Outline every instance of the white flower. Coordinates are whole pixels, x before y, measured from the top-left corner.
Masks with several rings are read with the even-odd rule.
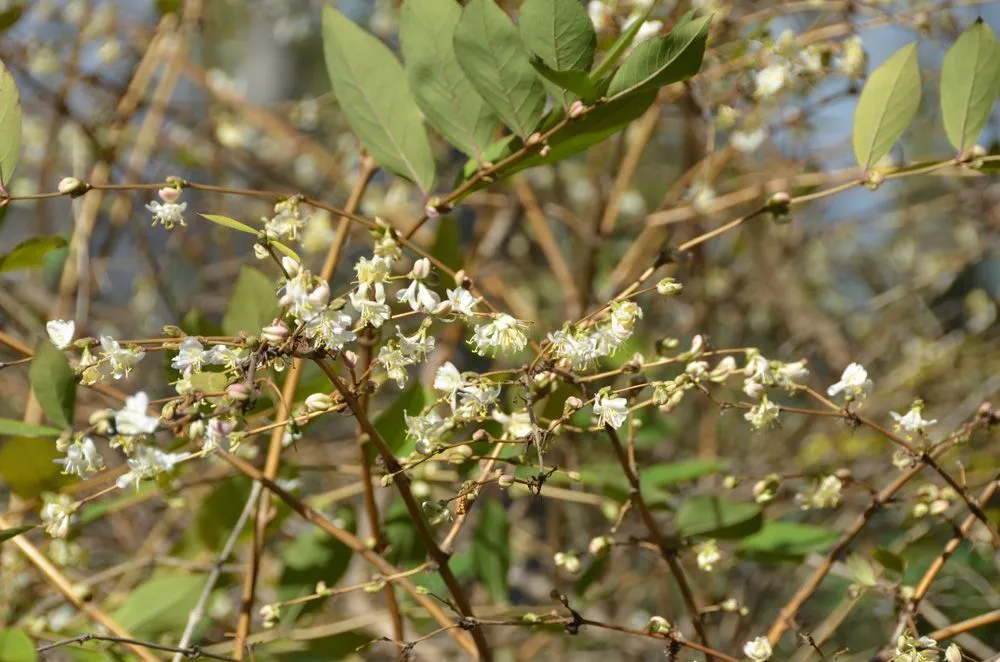
[[[945,652],[945,656],[946,662],[961,662],[963,656],[960,648],[957,644],[952,643],[948,647]]]
[[[796,495],[796,501],[803,510],[830,508],[836,508],[841,499],[843,485],[841,480],[834,475],[828,475],[821,481],[802,493]]]
[[[440,302],[440,296],[431,290],[421,280],[413,279],[405,290],[397,292],[397,300],[400,302],[406,302],[412,310],[430,313]]]
[[[595,398],[593,409],[594,413],[598,418],[598,425],[602,426],[608,425],[615,429],[620,428],[624,421],[628,413],[627,400],[621,397],[609,398],[609,392],[603,389]]]
[[[75,331],[75,322],[72,320],[65,320],[57,319],[46,322],[46,330],[50,340],[54,346],[61,350],[66,349],[72,342]]]
[[[186,336],[179,347],[178,354],[171,360],[171,367],[189,376],[191,372],[198,372],[206,361],[207,355],[202,344],[195,337]]]
[[[214,346],[206,352],[203,362],[214,365],[222,365],[229,369],[237,369],[246,358],[249,352],[244,348],[219,344]]]
[[[469,318],[475,314],[474,307],[479,303],[480,299],[474,296],[467,290],[463,288],[457,288],[446,291],[448,300],[451,304],[452,312],[462,317]]]
[[[832,397],[844,392],[845,401],[862,400],[871,391],[873,383],[868,377],[867,371],[859,363],[852,363],[843,371],[840,381],[830,386],[827,390],[827,394]]]
[[[357,336],[351,327],[352,321],[350,315],[326,307],[311,317],[302,328],[302,332],[305,337],[316,340],[318,345],[332,351],[341,350],[346,343],[354,341]]]
[[[208,452],[220,448],[225,451],[229,452],[231,444],[230,436],[235,428],[235,423],[232,419],[220,417],[214,417],[208,421],[202,443],[202,450]]]
[[[926,428],[937,423],[937,419],[928,420],[922,419],[922,406],[915,404],[904,416],[894,412],[889,413],[896,423],[896,429],[905,431],[908,437],[915,435],[922,435],[926,434]]]
[[[779,417],[780,407],[770,402],[766,395],[762,395],[760,403],[756,405],[743,416],[747,420],[756,431],[765,431],[773,429],[779,426],[780,422]]]
[[[484,380],[474,383],[468,383],[461,388],[459,395],[461,399],[459,405],[455,410],[455,417],[460,420],[469,420],[486,415],[500,395],[501,385]]]
[[[617,301],[611,304],[610,326],[613,334],[619,343],[623,342],[632,334],[634,327],[636,321],[642,318],[642,310],[634,301]]]
[[[64,538],[68,535],[71,519],[76,509],[76,505],[68,495],[48,495],[44,498],[46,502],[40,514],[45,530],[52,538]]]
[[[127,398],[125,406],[114,413],[116,433],[120,435],[130,436],[154,433],[159,426],[159,418],[146,415],[146,410],[149,405],[149,398],[145,392],[139,392]]]
[[[179,203],[173,202],[161,203],[158,201],[154,201],[146,205],[146,209],[152,212],[154,220],[153,225],[160,223],[165,229],[169,230],[173,229],[176,225],[187,226],[182,214],[186,211],[186,203]]]
[[[482,356],[494,357],[500,354],[513,354],[524,348],[527,343],[527,336],[525,332],[528,324],[504,313],[498,313],[490,323],[481,325],[476,328],[473,337],[468,341],[476,353]]]
[[[865,53],[860,35],[855,35],[843,41],[841,56],[836,59],[836,66],[843,74],[849,77],[854,78],[860,77],[864,73],[865,67]]]
[[[422,415],[412,417],[404,411],[404,417],[406,424],[406,437],[414,441],[417,452],[423,455],[429,455],[434,445],[449,428],[450,424],[444,421],[436,411],[432,410]]]
[[[176,463],[188,457],[186,453],[166,453],[155,447],[145,445],[141,445],[136,448],[136,452],[127,462],[130,470],[116,480],[116,485],[119,489],[123,489],[133,483],[137,490],[140,481],[155,477],[172,469]]]
[[[711,572],[722,557],[721,553],[715,540],[706,540],[697,546],[697,564],[700,569],[707,572]]]
[[[367,292],[357,291],[352,292],[349,296],[352,305],[359,314],[358,324],[362,326],[367,325],[377,328],[390,319],[391,315],[391,311],[388,305],[384,303],[384,293],[376,289],[376,300],[369,300],[367,297]]]
[[[355,271],[359,284],[365,286],[385,283],[390,275],[391,265],[391,260],[383,257],[374,256],[371,258],[360,258],[355,265]]]
[[[494,410],[492,415],[495,420],[504,426],[503,439],[524,439],[532,435],[535,429],[531,421],[531,416],[527,410],[515,411],[508,415],[499,410]]]
[[[559,359],[566,362],[575,370],[585,369],[596,363],[599,358],[606,354],[602,350],[616,346],[609,334],[598,333],[590,334],[575,330],[571,332],[568,328],[550,333],[548,336],[553,354]]]
[[[772,63],[760,71],[755,74],[755,95],[759,98],[767,98],[772,96],[779,92],[787,83],[789,76],[789,71],[786,65],[782,63]]]
[[[734,149],[743,153],[751,153],[757,150],[764,141],[767,136],[767,131],[765,127],[761,126],[753,130],[746,130],[734,131],[730,136],[730,141]]]
[[[292,241],[296,240],[303,226],[303,220],[299,211],[299,205],[295,199],[289,199],[277,203],[274,208],[275,214],[271,219],[263,219],[265,223],[265,233],[268,238],[275,240],[287,239]]]
[[[145,352],[138,348],[122,348],[120,344],[109,336],[101,336],[100,341],[104,354],[104,359],[109,363],[108,368],[112,376],[117,380],[127,376],[134,367],[144,356]]]
[[[417,363],[423,361],[426,357],[433,349],[435,344],[435,340],[433,336],[427,336],[426,331],[426,327],[422,327],[411,336],[405,336],[397,326],[397,337],[400,350],[410,363]]]
[[[52,460],[63,467],[62,474],[72,474],[82,477],[88,474],[96,472],[104,467],[104,462],[97,450],[92,439],[85,436],[81,441],[69,447],[66,451],[66,458]]]
[[[744,644],[743,651],[746,656],[755,662],[763,662],[771,658],[772,653],[772,647],[766,637],[758,637]]]

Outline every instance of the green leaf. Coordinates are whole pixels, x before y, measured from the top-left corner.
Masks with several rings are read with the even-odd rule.
[[[975,144],[990,114],[1000,86],[1000,51],[993,30],[979,17],[957,40],[946,55],[941,66],[940,85],[942,119],[950,142],[961,153]]]
[[[4,64],[0,61],[0,182],[5,184],[9,183],[18,162],[21,143],[22,123],[22,113],[19,93],[15,80]]]
[[[766,522],[758,532],[742,540],[740,548],[742,552],[750,554],[775,555],[783,557],[800,557],[810,553],[825,551],[834,545],[840,536],[836,531],[824,527],[787,521]]]
[[[477,92],[466,76],[455,53],[453,35],[462,13],[460,5],[454,0],[407,0],[400,10],[399,36],[407,78],[416,101],[431,126],[448,142],[466,155],[479,160],[495,135],[499,119]]]
[[[905,573],[906,569],[906,562],[904,558],[882,547],[879,547],[874,550],[873,555],[874,559],[887,570],[901,575]]]
[[[550,68],[546,63],[536,56],[532,56],[531,63],[536,71],[559,90],[565,90],[571,92],[585,103],[590,104],[596,99],[598,95],[596,87],[591,81],[588,73],[583,70],[567,70],[561,71]]]
[[[638,45],[611,79],[607,94],[611,99],[648,90],[655,90],[663,86],[689,78],[696,74],[701,66],[707,40],[711,18],[707,16],[686,23],[674,29],[668,36],[649,39]]]
[[[0,543],[11,539],[21,534],[36,528],[37,525],[24,525],[6,529],[0,529]],[[0,660],[2,660],[2,656],[0,656]]]
[[[510,565],[509,527],[503,505],[494,499],[484,499],[480,508],[479,519],[474,533],[472,547],[472,561],[475,574],[484,584],[495,602],[508,602],[509,594],[507,577]]]
[[[373,636],[362,632],[350,631],[327,637],[302,641],[296,641],[289,638],[282,638],[272,643],[260,644],[255,645],[255,650],[261,649],[269,655],[268,660],[273,659],[279,662],[329,662],[333,660],[354,659],[358,657],[356,651],[363,650],[366,645],[372,642]],[[263,655],[257,658],[263,660]]]
[[[434,243],[431,248],[430,254],[450,268],[456,271],[462,269],[465,263],[465,253],[462,246],[460,226],[457,219],[443,216],[440,220]]]
[[[877,585],[877,580],[874,569],[868,561],[857,554],[853,554],[844,562],[858,583],[864,586],[872,587]]]
[[[272,240],[270,243],[274,246],[275,249],[284,254],[292,258],[297,262],[301,263],[302,261],[299,255],[292,249],[286,245],[281,242]]]
[[[228,335],[237,335],[241,331],[254,335],[258,334],[261,328],[270,324],[280,311],[273,283],[259,271],[249,267],[242,267],[233,293],[230,299],[222,324],[223,331]]]
[[[13,436],[40,437],[51,436],[55,437],[61,435],[61,430],[45,426],[25,423],[13,419],[0,418],[0,436]]]
[[[238,230],[253,235],[259,235],[259,231],[241,222],[225,216],[208,214],[200,214],[205,219],[222,226]]]
[[[67,242],[63,237],[55,236],[47,236],[29,239],[20,243],[8,253],[0,257],[0,273],[18,270],[40,268],[44,266],[44,260],[46,255],[55,250],[66,246]],[[2,149],[2,142],[0,142],[0,149]]]
[[[228,385],[229,379],[225,372],[214,372],[205,371],[191,374],[190,383],[194,390],[206,393],[218,393],[224,391]]]
[[[852,142],[858,162],[866,170],[886,155],[903,134],[918,110],[921,94],[921,83],[916,44],[910,44],[897,51],[872,73],[862,91],[855,110]]]
[[[35,662],[38,658],[34,643],[24,631],[19,629],[0,629],[0,662]]]
[[[25,2],[17,2],[4,11],[0,13],[0,32],[5,32],[15,25],[22,15],[25,8]]]
[[[531,65],[516,28],[504,12],[491,0],[470,0],[463,10],[454,35],[454,49],[460,65],[473,86],[507,126],[525,140],[536,129],[541,121],[546,99],[544,87]]]
[[[433,187],[435,172],[434,160],[418,106],[408,86],[405,72],[388,47],[330,6],[323,6],[323,44],[327,70],[337,99],[351,128],[378,163],[388,170],[414,183],[425,193]]]
[[[760,507],[756,504],[730,501],[712,496],[698,496],[687,500],[680,506],[675,517],[676,528],[682,536],[698,536],[720,538],[743,538],[760,530],[762,522]]]
[[[527,0],[521,5],[518,23],[523,45],[532,56],[532,64],[539,73],[554,84],[553,94],[567,106],[574,96],[565,94],[562,90],[569,90],[589,103],[596,97],[596,91],[590,82],[588,73],[593,63],[597,42],[596,32],[584,6],[579,0]],[[561,72],[574,72],[571,77],[559,77]],[[589,95],[573,87],[590,91]],[[580,77],[586,80],[586,85],[580,81]]]
[[[314,593],[317,582],[323,581],[330,587],[336,586],[348,568],[353,553],[351,549],[324,532],[314,528],[305,530],[294,539],[281,547],[279,557],[284,560],[284,566],[279,583],[278,596],[281,601]],[[294,609],[293,613],[283,614],[282,623],[287,625],[304,612],[319,609],[322,605],[323,600],[309,601],[302,607]],[[338,512],[337,520],[342,527],[354,532],[355,526],[353,511],[345,508]]]
[[[65,429],[72,427],[77,380],[65,355],[48,340],[44,340],[37,347],[29,369],[29,379],[34,393],[42,409],[50,420]]]
[[[404,414],[408,413],[412,416],[419,414],[427,402],[427,398],[422,385],[418,382],[405,391],[386,409],[379,414],[373,421],[373,425],[386,442],[394,454],[398,456],[405,456],[412,450],[413,444],[406,437],[407,427]],[[373,445],[369,445],[369,457],[374,460],[375,452]]]
[[[410,516],[404,502],[400,499],[396,499],[387,511],[383,524],[383,532],[389,547],[386,558],[395,565],[404,566],[416,563],[426,558],[427,554],[426,549],[417,532],[413,520]]]
[[[203,574],[183,574],[175,572],[148,580],[131,591],[123,604],[111,615],[121,626],[136,636],[151,638],[167,632],[179,632],[184,628],[189,614],[196,604],[205,584],[207,577]]]
[[[591,80],[596,84],[612,71],[618,61],[633,43],[639,31],[652,11],[652,4],[648,9],[635,20],[631,22],[628,28],[623,32],[619,36],[611,46],[605,56],[591,74]]]
[[[574,590],[577,595],[583,597],[586,593],[587,589],[591,587],[594,583],[599,581],[606,575],[611,557],[611,553],[606,553],[591,561],[574,584]]]
[[[199,537],[206,547],[211,550],[220,550],[230,535],[245,506],[251,491],[251,481],[243,476],[219,483],[204,499],[200,500],[195,521],[195,527]]]
[[[53,491],[70,481],[69,476],[62,475],[60,467],[52,461],[64,456],[56,450],[53,440],[25,437],[14,437],[3,442],[0,451],[0,477],[9,489],[22,498],[34,498],[47,491]]]

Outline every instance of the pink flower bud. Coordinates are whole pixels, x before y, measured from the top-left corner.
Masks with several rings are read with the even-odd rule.
[[[171,187],[166,187],[159,189],[158,194],[164,203],[174,203],[179,199],[181,191],[179,189]]]

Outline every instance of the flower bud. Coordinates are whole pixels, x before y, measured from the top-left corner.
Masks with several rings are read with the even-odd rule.
[[[305,398],[305,405],[307,409],[312,412],[326,411],[332,407],[334,403],[331,397],[325,393],[314,393]]]
[[[73,197],[78,197],[89,191],[90,185],[75,177],[64,177],[59,182],[57,188],[59,193]]]
[[[668,277],[658,281],[656,288],[657,293],[663,296],[670,296],[678,294],[682,291],[683,285],[672,278]]]
[[[480,442],[487,441],[490,436],[488,431],[484,429],[477,429],[472,436],[472,440],[475,442]]]
[[[564,411],[571,411],[580,409],[583,405],[582,401],[579,397],[575,396],[570,396],[565,400],[564,407]]]
[[[949,645],[945,653],[945,658],[947,662],[961,662],[962,658],[962,653],[958,645],[953,643],[954,644]]]
[[[229,385],[226,390],[227,396],[231,399],[238,402],[244,402],[250,399],[250,390],[249,386],[242,382],[238,382]]]
[[[537,145],[541,140],[541,133],[536,131],[529,136],[526,142],[526,145],[531,146]]]
[[[256,243],[253,246],[253,251],[256,258],[260,260],[268,259],[269,254],[266,248],[262,244]]]
[[[568,116],[573,119],[579,118],[581,116],[586,112],[586,106],[579,100],[572,103],[569,109]]]
[[[179,198],[181,192],[179,189],[172,187],[165,187],[158,190],[158,195],[164,203],[175,203]]]
[[[666,634],[670,631],[671,627],[670,623],[664,618],[660,616],[652,616],[647,623],[646,630],[651,634]]]
[[[357,365],[358,357],[356,353],[350,350],[347,350],[342,353],[342,356],[345,362],[349,367],[353,368]]]
[[[299,274],[301,270],[301,266],[295,259],[290,256],[284,256],[281,260],[281,264],[285,272],[289,278],[293,278]]]
[[[284,321],[279,318],[273,321],[271,325],[264,327],[261,331],[261,336],[266,340],[273,343],[279,343],[287,339],[289,332],[287,325]]]
[[[873,191],[877,190],[885,181],[885,177],[884,173],[877,171],[869,171],[865,176],[863,183],[868,188]]]
[[[602,554],[610,548],[612,544],[612,539],[608,536],[599,536],[594,538],[589,542],[588,550],[591,555],[598,556]]]
[[[451,301],[446,300],[441,302],[432,310],[432,315],[436,317],[444,317],[450,315],[453,311],[453,306]]]
[[[515,477],[510,474],[504,474],[499,477],[497,481],[498,485],[501,489],[507,489],[515,483]]]
[[[428,258],[420,258],[415,263],[409,275],[409,277],[415,280],[421,280],[427,278],[430,273],[431,264]]]

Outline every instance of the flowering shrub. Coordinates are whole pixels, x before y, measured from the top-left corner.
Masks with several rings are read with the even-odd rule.
[[[4,395],[0,421],[0,554],[0,661],[58,654],[153,659],[524,658],[625,651],[629,659],[660,651],[670,659],[826,659],[842,653],[893,660],[981,659],[1000,647],[996,568],[986,562],[998,551],[994,438],[996,280],[956,293],[960,272],[986,260],[993,235],[990,177],[1000,157],[981,145],[1000,85],[1000,48],[988,23],[943,4],[938,14],[888,3],[693,3],[555,0],[411,0],[364,15],[315,3],[261,3],[274,45],[321,45],[329,84],[289,106],[269,107],[200,60],[251,38],[214,35],[233,15],[229,3],[159,2],[157,24],[138,26],[110,3],[12,4],[0,22],[22,39],[54,22],[79,33],[67,53],[57,43],[0,49],[0,203],[12,238],[0,261]],[[950,41],[937,76],[921,71],[916,43],[870,58],[866,31],[888,23]],[[856,167],[836,171],[814,140],[823,107],[846,98],[854,106],[849,131]],[[892,217],[889,240],[869,237],[822,205],[837,200],[862,218]],[[80,85],[117,93],[114,112],[78,108],[70,93]],[[204,96],[192,107],[178,90],[182,76]],[[958,210],[952,227],[912,229]],[[54,228],[55,203],[74,222]]]

